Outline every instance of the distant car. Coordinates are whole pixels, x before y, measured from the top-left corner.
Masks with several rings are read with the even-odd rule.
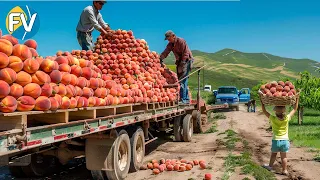
[[[208,91],[211,92],[211,85],[205,85],[204,87],[204,91]]]
[[[239,94],[237,88],[234,86],[222,86],[218,88],[219,89],[215,92],[216,100],[216,104],[221,104],[228,103],[228,104],[230,108],[235,108],[238,112],[239,110]]]
[[[244,103],[246,104],[251,100],[250,93],[250,89],[248,88],[242,88],[239,92],[239,99],[240,103]]]

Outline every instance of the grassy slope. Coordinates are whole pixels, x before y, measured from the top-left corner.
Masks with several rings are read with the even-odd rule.
[[[215,53],[207,53],[196,50],[192,51],[195,58],[195,66],[202,66],[203,64],[207,65],[204,71],[201,72],[201,86],[208,84],[212,85],[212,89],[216,89],[220,86],[225,85],[233,85],[239,88],[247,87],[251,88],[262,80],[271,81],[285,78],[294,79],[298,78],[299,72],[306,70],[314,73],[314,65],[318,64],[318,62],[307,59],[293,59],[280,57],[265,53],[245,53],[230,49],[224,49]],[[175,59],[172,53],[164,60],[167,65],[174,65],[169,67],[174,70],[175,68],[174,63]],[[197,87],[197,76],[195,75],[191,76],[189,81],[190,89],[193,89]]]

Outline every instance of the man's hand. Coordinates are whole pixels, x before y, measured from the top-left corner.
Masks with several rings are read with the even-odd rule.
[[[107,35],[107,31],[105,29],[102,28],[100,29],[101,35]]]
[[[111,29],[108,23],[105,28],[106,31],[111,30]]]

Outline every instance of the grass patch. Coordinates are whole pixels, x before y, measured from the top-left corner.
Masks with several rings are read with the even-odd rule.
[[[315,154],[314,160],[320,162],[320,153],[316,155]]]
[[[221,113],[214,113],[213,119],[226,119],[226,118],[225,114]]]
[[[212,125],[206,132],[203,133],[206,134],[218,132],[216,125]]]
[[[245,140],[241,141],[244,147],[244,152],[241,153],[241,155],[236,155],[232,154],[233,149],[234,150],[236,142],[240,142],[240,139],[238,138],[236,133],[232,130],[228,130],[223,133],[220,134],[225,134],[227,135],[225,139],[226,139],[225,146],[228,148],[229,152],[228,156],[226,157],[224,165],[225,169],[225,173],[223,175],[222,179],[225,180],[229,179],[229,178],[235,170],[236,167],[241,167],[241,172],[244,174],[248,175],[252,175],[255,179],[260,180],[274,180],[276,179],[273,173],[261,167],[251,160],[251,154],[249,149],[248,142]]]

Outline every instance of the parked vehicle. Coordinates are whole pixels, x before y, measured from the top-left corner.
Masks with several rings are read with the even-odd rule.
[[[230,108],[235,108],[238,112],[239,110],[239,96],[237,88],[234,86],[222,86],[220,87],[219,87],[215,94],[216,98],[216,104],[221,104],[228,103],[228,104]]]
[[[211,85],[205,85],[204,87],[204,91],[208,91],[211,92]]]

